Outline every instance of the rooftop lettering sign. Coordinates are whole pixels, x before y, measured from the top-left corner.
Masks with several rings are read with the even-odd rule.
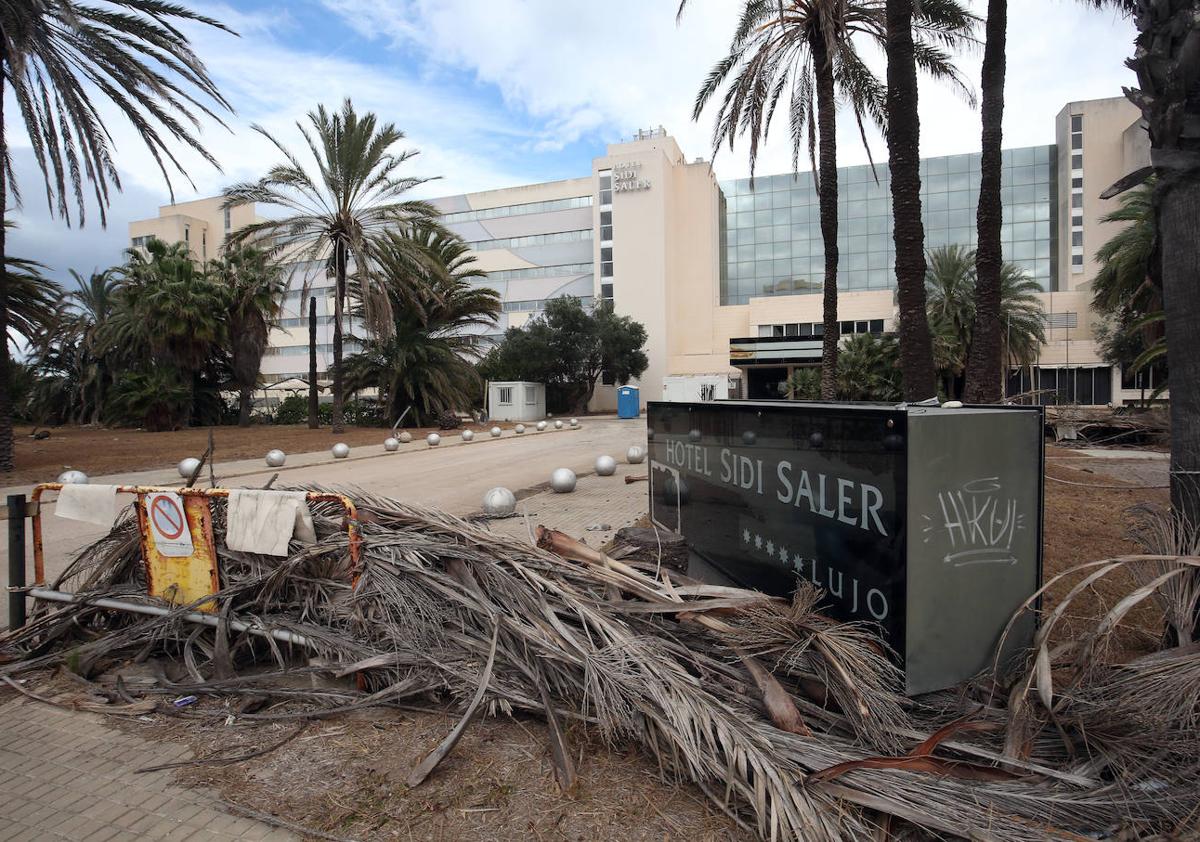
[[[634,161],[615,164],[612,169],[613,188],[615,192],[624,192],[638,190],[645,190],[651,188],[651,183],[649,179],[642,176],[642,163]]]

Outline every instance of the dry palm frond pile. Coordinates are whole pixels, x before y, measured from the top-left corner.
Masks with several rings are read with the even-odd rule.
[[[564,724],[579,721],[612,742],[643,745],[667,772],[694,783],[737,820],[769,839],[858,839],[912,825],[941,836],[1013,840],[1146,837],[1195,830],[1200,728],[1200,646],[1186,645],[1118,666],[1103,660],[1104,637],[1131,606],[1190,573],[1196,562],[1155,560],[1163,570],[1103,620],[1094,637],[1050,650],[1044,633],[1028,672],[910,701],[899,694],[900,675],[869,626],[833,622],[816,611],[819,594],[803,587],[792,601],[693,582],[675,573],[616,561],[551,530],[538,530],[539,548],[496,536],[481,525],[355,492],[365,540],[360,568],[352,571],[339,509],[315,507],[319,543],[299,546],[283,560],[223,549],[223,507],[213,504],[222,575],[217,627],[185,623],[186,605],[163,617],[123,613],[84,603],[42,604],[25,629],[0,638],[0,677],[63,667],[91,679],[102,709],[160,710],[186,717],[229,715],[170,705],[178,695],[265,696],[282,704],[262,713],[238,714],[240,722],[328,716],[367,705],[398,706],[433,697],[463,712],[459,724],[410,774],[409,785],[420,785],[480,711],[541,716],[560,785],[569,790],[576,774]],[[136,522],[126,516],[107,537],[84,550],[54,587],[93,597],[146,601]],[[153,653],[184,663],[188,676],[134,684],[111,680],[111,668]],[[294,677],[307,672],[356,677],[358,690],[326,684],[298,688]],[[243,625],[303,635],[303,647],[245,631]]]

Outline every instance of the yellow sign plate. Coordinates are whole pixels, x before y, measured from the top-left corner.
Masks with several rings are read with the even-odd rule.
[[[191,556],[174,557],[161,554],[155,547],[154,530],[150,529],[147,517],[145,495],[139,495],[137,509],[140,527],[142,552],[147,578],[149,595],[160,598],[172,605],[186,605],[216,593],[219,589],[218,564],[214,544],[209,499],[191,496],[182,498],[193,549]],[[217,605],[214,599],[198,606],[197,610],[215,613]]]

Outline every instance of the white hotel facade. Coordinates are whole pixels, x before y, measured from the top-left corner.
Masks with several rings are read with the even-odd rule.
[[[758,176],[752,190],[747,180],[718,182],[706,160],[687,160],[673,138],[660,129],[608,147],[586,176],[435,199],[445,225],[467,241],[504,305],[491,337],[536,317],[549,299],[570,294],[587,302],[610,299],[616,311],[646,325],[650,365],[640,380],[642,400],[697,399],[702,395],[772,397],[793,368],[819,361],[823,248],[811,173]],[[1004,150],[1004,256],[1039,281],[1048,335],[1035,366],[1010,376],[1010,392],[1053,388],[1049,401],[1118,405],[1141,398],[1153,375],[1136,377],[1104,362],[1097,348],[1090,284],[1099,268],[1092,256],[1118,229],[1098,221],[1119,203],[1098,198],[1104,189],[1148,160],[1148,143],[1136,110],[1123,98],[1068,103],[1055,118],[1055,144]],[[839,311],[843,333],[891,331],[895,323],[890,191],[886,165],[880,165],[877,181],[867,166],[839,168]],[[974,243],[980,155],[973,153],[922,160],[923,213],[928,246]],[[308,319],[301,317],[300,285],[309,276],[317,299],[319,370],[331,363],[331,289],[322,271],[296,265],[280,325],[263,364],[263,385],[307,376]],[[149,236],[188,243],[197,259],[215,258],[227,234],[256,217],[251,206],[224,212],[216,198],[161,207],[157,217],[130,223],[132,245]],[[615,386],[598,387],[593,409],[615,409]]]

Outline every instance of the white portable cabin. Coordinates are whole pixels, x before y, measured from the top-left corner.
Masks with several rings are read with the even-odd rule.
[[[700,374],[698,375],[673,375],[665,377],[663,381],[663,400],[670,402],[701,402],[731,398],[729,376],[724,374]]]
[[[500,381],[488,383],[488,412],[490,420],[507,421],[537,421],[546,418],[546,392],[545,385],[541,383],[521,381]]]

